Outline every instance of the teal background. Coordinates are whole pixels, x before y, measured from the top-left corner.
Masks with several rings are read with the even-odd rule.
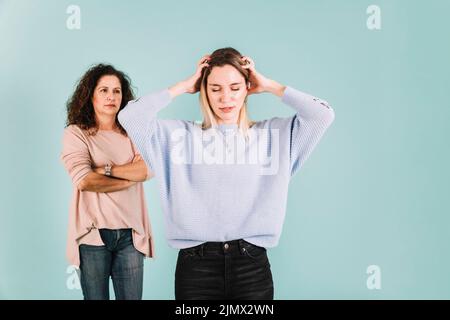
[[[449,1],[355,1],[234,1],[22,1],[0,1],[0,89],[1,119],[0,265],[0,299],[82,299],[81,290],[69,290],[66,286],[67,279],[65,253],[68,210],[71,193],[70,181],[59,160],[65,117],[65,103],[78,79],[91,64],[108,61],[129,74],[140,95],[169,86],[193,73],[197,59],[217,48],[231,46],[252,57],[261,73],[280,82],[327,100],[337,113],[335,121],[302,169],[291,181],[285,226],[278,247],[269,250],[277,299],[450,299],[449,136],[450,106],[448,102],[450,75]],[[157,259],[145,261],[144,299],[173,299],[174,274],[177,251],[168,247],[164,237],[163,220],[154,180],[144,185],[156,240]],[[290,115],[294,112],[270,94],[250,97],[250,113],[253,119]],[[163,118],[200,119],[197,96],[184,95],[160,113]],[[381,7],[382,30],[368,31],[366,9],[371,3]],[[81,7],[81,30],[68,30],[66,9],[71,3]],[[381,270],[381,290],[368,290],[366,267],[377,264]]]

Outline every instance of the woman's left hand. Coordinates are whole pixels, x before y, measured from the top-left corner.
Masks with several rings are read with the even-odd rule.
[[[250,83],[248,89],[248,95],[261,93],[265,92],[269,92],[274,94],[278,96],[282,96],[284,91],[285,87],[273,80],[267,78],[258,72],[256,70],[254,60],[247,56],[244,56],[241,58],[246,64],[242,66],[250,71],[249,80]]]

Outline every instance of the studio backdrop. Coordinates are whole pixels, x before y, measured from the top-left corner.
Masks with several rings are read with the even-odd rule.
[[[61,143],[66,117],[66,103],[81,75],[92,65],[101,62],[110,63],[130,76],[137,96],[163,89],[191,75],[200,57],[218,48],[231,46],[253,59],[261,73],[284,84],[325,99],[335,110],[335,120],[302,168],[291,181],[284,228],[278,246],[268,250],[274,279],[275,299],[450,299],[450,168],[450,106],[448,97],[450,80],[449,1],[363,0],[276,1],[250,0],[202,1],[87,1],[2,0],[0,4],[0,98],[1,112],[0,299],[82,299],[76,269],[67,262],[65,255],[71,182],[60,161]],[[164,224],[156,181],[152,179],[144,184],[156,246],[156,258],[145,260],[144,299],[174,299],[174,276],[177,251],[166,244]],[[273,95],[263,94],[248,97],[249,113],[253,120],[291,116],[294,112]],[[162,119],[202,120],[197,95],[183,95],[158,114]]]

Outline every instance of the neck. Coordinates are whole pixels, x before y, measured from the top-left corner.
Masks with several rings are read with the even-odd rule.
[[[225,120],[221,119],[216,116],[216,121],[218,125],[229,125],[233,124],[234,125],[238,125],[239,120],[238,116],[236,119]]]
[[[97,120],[99,130],[114,130],[117,128],[115,118],[108,115],[96,115],[96,122]]]

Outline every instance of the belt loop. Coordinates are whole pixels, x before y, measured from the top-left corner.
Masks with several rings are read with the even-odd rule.
[[[238,245],[239,251],[241,255],[244,254],[245,249],[246,250],[245,248],[244,241],[243,239],[239,239],[238,241]]]

